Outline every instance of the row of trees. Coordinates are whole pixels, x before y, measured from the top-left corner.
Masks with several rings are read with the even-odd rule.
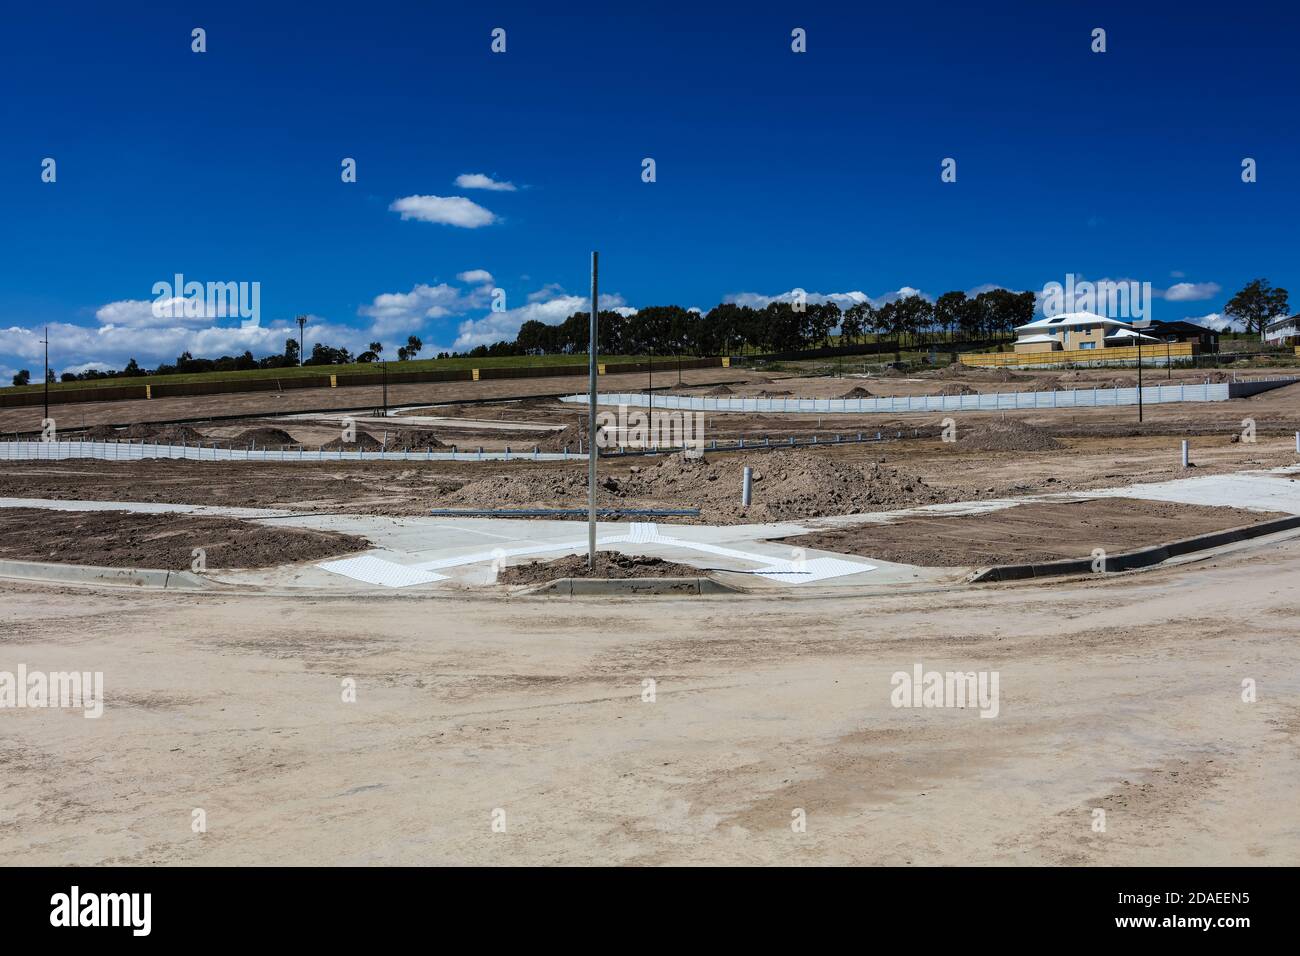
[[[838,329],[841,344],[861,343],[869,335],[894,344],[895,350],[938,343],[993,339],[1010,335],[1016,326],[1032,321],[1035,308],[1035,294],[994,289],[969,298],[964,292],[948,292],[933,303],[919,296],[909,296],[877,306],[862,301],[842,310],[834,301],[798,307],[789,302],[774,302],[761,309],[728,303],[718,304],[706,314],[673,305],[645,307],[629,317],[602,310],[599,323],[600,350],[608,354],[676,354],[709,355],[730,352],[787,352],[827,346]],[[533,320],[524,323],[514,341],[476,347],[468,356],[586,352],[589,336],[587,312],[577,312],[556,326]]]

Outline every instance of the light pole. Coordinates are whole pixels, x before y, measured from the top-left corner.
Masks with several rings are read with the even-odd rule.
[[[1142,367],[1141,344],[1141,333],[1137,333],[1137,368],[1138,372],[1137,381],[1137,394],[1139,418],[1139,423],[1142,423],[1143,419],[1142,386]]]
[[[46,423],[49,419],[49,379],[50,375],[49,358],[48,324],[44,328],[44,370],[43,374],[44,388],[44,411],[42,429],[44,429]]]
[[[589,357],[588,469],[588,571],[594,570],[596,550],[597,474],[596,420],[598,359],[597,355],[598,327],[598,252],[593,251],[591,255],[591,291]]]
[[[305,325],[307,318],[305,315],[298,315],[296,319],[300,329],[300,340],[299,363],[300,368],[304,363],[304,337]]]

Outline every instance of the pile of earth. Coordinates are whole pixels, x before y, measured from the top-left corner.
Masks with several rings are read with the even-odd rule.
[[[587,504],[587,478],[585,469],[577,467],[531,469],[525,474],[491,475],[469,481],[448,495],[445,501],[449,506],[493,509],[537,506],[558,507],[581,507]],[[624,503],[606,484],[618,485],[615,479],[606,476],[598,489],[598,504],[609,508]]]
[[[1064,446],[1048,433],[1037,427],[1016,419],[1002,419],[995,422],[980,424],[964,430],[964,434],[959,434],[957,443],[963,450],[986,451],[1038,451],[1058,449]]]
[[[951,493],[928,486],[919,477],[878,463],[859,464],[800,449],[791,451],[779,450],[753,457],[721,459],[689,458],[681,454],[660,458],[655,465],[635,470],[624,480],[615,480],[611,492],[642,501],[658,501],[678,507],[699,506],[702,520],[725,521],[731,519],[763,521],[870,512],[952,501]],[[753,468],[752,505],[747,509],[740,504],[743,470],[747,463]]]
[[[730,395],[734,394],[733,390],[723,383],[708,390],[705,394],[708,395]]]
[[[414,428],[388,432],[388,439],[383,450],[392,451],[425,451],[447,447],[444,442],[437,438],[433,431],[428,429]]]
[[[297,441],[288,433],[280,429],[272,427],[258,427],[246,430],[229,440],[228,444],[235,448],[280,448],[284,446],[297,445]]]
[[[188,425],[169,425],[158,428],[148,439],[150,442],[167,445],[195,445],[208,442],[207,437]]]
[[[840,396],[840,399],[857,399],[873,397],[872,393],[866,389],[860,386],[856,386]]]
[[[978,390],[962,382],[953,382],[943,385],[937,393],[942,396],[974,395],[979,394]]]
[[[564,578],[580,578],[585,577],[626,579],[630,578],[701,577],[700,569],[655,557],[632,555],[609,551],[597,551],[594,569],[588,569],[587,555],[570,555],[551,561],[535,561],[503,568],[497,578],[499,584],[522,585],[544,582]]]
[[[533,442],[541,452],[560,452],[567,448],[570,452],[577,453],[580,445],[585,450],[587,446],[585,440],[586,428],[575,425],[568,425],[558,431],[546,433],[544,437],[537,437]]]
[[[788,390],[784,390],[774,391],[765,389],[758,392],[757,397],[762,398],[785,397],[790,396],[794,393]]]
[[[372,435],[364,431],[358,431],[355,435],[355,440],[351,442],[346,442],[340,437],[320,446],[325,450],[358,451],[362,450],[371,451],[382,451],[382,443]]]

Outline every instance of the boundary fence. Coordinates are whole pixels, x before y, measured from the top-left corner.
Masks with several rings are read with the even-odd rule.
[[[1025,392],[993,392],[970,395],[932,396],[901,396],[855,399],[783,398],[749,398],[669,395],[637,393],[614,393],[599,395],[598,404],[687,411],[855,414],[921,412],[1024,410],[1063,408],[1128,406],[1138,404],[1138,388],[1103,388]],[[1236,383],[1156,385],[1143,387],[1140,394],[1143,404],[1225,401],[1292,384],[1300,378],[1289,377]],[[561,401],[586,405],[587,395],[577,394],[562,397]]]
[[[311,449],[303,447],[271,449],[246,449],[196,445],[167,445],[144,442],[20,441],[0,441],[0,460],[49,460],[92,459],[118,461],[165,459],[204,461],[257,461],[284,462],[307,461],[545,461],[585,460],[586,456],[574,453],[525,450],[476,450],[432,451],[426,450],[382,451]]]

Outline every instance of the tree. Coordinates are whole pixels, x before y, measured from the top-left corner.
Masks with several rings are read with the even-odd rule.
[[[414,358],[422,350],[422,342],[416,335],[410,335],[407,340],[406,351],[408,358]]]
[[[26,369],[21,370],[12,377],[12,384],[15,386],[27,386],[30,382],[30,371]]]
[[[1224,313],[1243,322],[1246,333],[1263,333],[1265,325],[1276,316],[1286,315],[1289,311],[1288,290],[1272,287],[1266,279],[1259,278],[1254,280],[1230,299],[1224,308]]]
[[[853,305],[844,311],[841,323],[841,337],[851,342],[855,339],[861,341],[863,335],[872,323],[874,309],[868,302],[861,302]]]
[[[376,341],[369,343],[368,350],[373,353],[377,357],[381,355],[383,351],[383,345],[380,341]]]
[[[948,332],[949,340],[952,341],[955,333],[959,326],[963,309],[967,300],[966,293],[959,291],[950,291],[940,296],[935,303],[934,310],[935,321],[940,330]]]
[[[296,339],[290,338],[285,341],[284,360],[286,365],[295,366],[299,364],[300,345]]]

